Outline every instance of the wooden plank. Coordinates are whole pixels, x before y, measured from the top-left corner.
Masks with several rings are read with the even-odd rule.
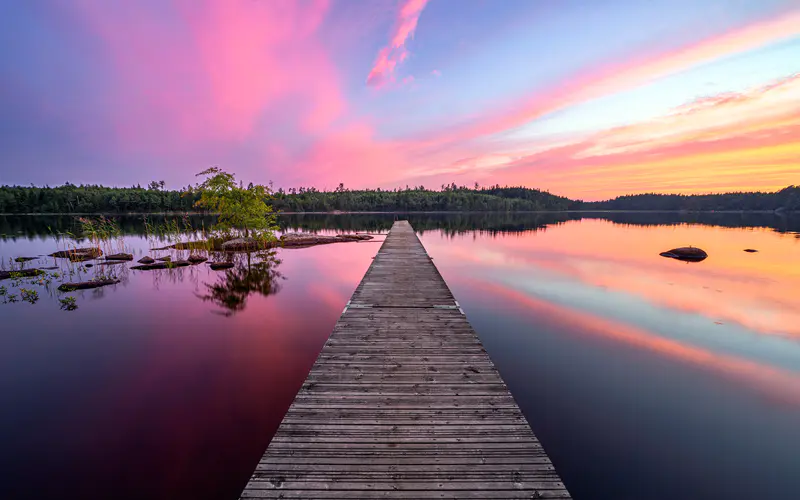
[[[355,291],[240,498],[302,498],[306,499],[387,498],[570,498],[569,494],[455,299],[408,222],[397,221]]]

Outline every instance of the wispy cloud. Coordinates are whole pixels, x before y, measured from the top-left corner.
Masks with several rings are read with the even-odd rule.
[[[584,69],[552,86],[538,90],[531,97],[507,103],[502,109],[484,114],[478,119],[460,126],[437,138],[441,141],[460,140],[497,133],[520,126],[554,112],[599,98],[626,91],[707,63],[800,36],[800,9],[730,30],[726,33],[695,42],[673,50],[658,52],[646,49],[637,55],[611,63],[605,62],[594,67]]]
[[[678,107],[662,116],[573,138],[554,138],[526,144],[501,152],[502,144],[496,142],[470,147],[467,142],[451,147],[449,156],[428,155],[426,159],[427,167],[408,171],[426,184],[452,181],[454,177],[466,183],[476,181],[522,184],[542,187],[561,194],[588,199],[608,198],[622,193],[671,192],[699,193],[746,189],[778,189],[785,186],[793,173],[800,174],[800,74],[736,94],[724,93],[699,99]]]
[[[378,54],[372,68],[367,77],[366,82],[368,86],[379,87],[394,80],[395,68],[408,57],[408,51],[406,47],[406,42],[413,37],[420,16],[428,0],[407,0],[404,5],[400,8],[393,32],[388,46],[382,48]]]

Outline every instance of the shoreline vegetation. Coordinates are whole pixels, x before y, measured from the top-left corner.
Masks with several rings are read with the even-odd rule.
[[[391,190],[349,190],[341,184],[334,191],[320,191],[314,188],[263,190],[264,199],[275,211],[287,214],[418,213],[489,212],[589,212],[612,211],[693,212],[800,212],[800,186],[790,186],[775,192],[741,192],[695,195],[651,194],[627,195],[604,201],[588,202],[566,198],[535,189],[522,187],[494,186],[490,187],[445,185],[435,191],[422,186]],[[0,215],[81,214],[129,215],[138,214],[194,214],[205,215],[218,213],[210,207],[198,210],[203,191],[202,185],[188,186],[179,190],[165,190],[163,182],[154,181],[147,187],[116,188],[93,185],[46,187],[0,186]],[[244,191],[258,187],[249,185]]]
[[[76,217],[78,232],[52,233],[54,241],[60,248],[43,258],[19,256],[6,262],[0,260],[0,280],[11,280],[9,285],[0,285],[0,303],[9,304],[22,301],[34,304],[39,300],[39,289],[47,294],[66,293],[117,285],[127,280],[129,272],[172,270],[206,263],[212,271],[224,271],[228,284],[207,285],[213,293],[200,298],[217,302],[228,308],[242,304],[252,287],[272,294],[276,289],[274,267],[279,264],[274,251],[277,247],[300,248],[317,245],[371,240],[374,236],[359,234],[318,235],[303,233],[274,234],[280,229],[270,201],[273,196],[269,187],[249,184],[246,188],[236,181],[235,176],[216,167],[212,167],[198,174],[206,179],[196,187],[198,197],[193,204],[218,215],[210,228],[193,226],[188,216],[157,224],[142,216],[146,239],[155,258],[147,255],[138,260],[140,265],[125,266],[134,259],[117,218],[97,217]],[[58,297],[62,310],[73,311],[78,308],[75,296]],[[38,268],[33,262],[56,264]],[[77,246],[86,240],[90,246]],[[240,293],[243,285],[246,293],[244,297]],[[164,256],[154,252],[168,252]]]

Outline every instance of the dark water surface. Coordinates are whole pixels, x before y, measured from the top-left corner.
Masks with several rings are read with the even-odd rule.
[[[407,215],[471,321],[575,499],[800,499],[800,229],[796,220],[769,215],[713,214],[503,214]],[[118,286],[67,293],[76,298],[76,311],[61,311],[55,277],[49,285],[0,281],[7,290],[2,302],[21,287],[38,291],[38,302],[0,303],[0,498],[236,499],[346,303],[379,248],[380,235],[374,241],[280,250],[270,257],[240,256],[231,272],[213,272],[205,264],[172,270],[132,271],[129,265],[87,268],[40,256],[74,244],[67,236],[56,242],[52,234],[78,232],[71,217],[0,217],[0,256],[7,270],[15,256],[37,256],[27,267],[60,266],[55,272],[90,278],[102,272],[122,279]],[[392,215],[283,216],[282,227],[309,231],[382,233],[392,225]],[[164,243],[145,237],[141,218],[121,219],[124,240],[110,244],[139,256],[169,254],[149,250]],[[689,244],[707,249],[710,258],[690,265],[658,256],[659,251]],[[194,228],[212,222],[194,219]]]

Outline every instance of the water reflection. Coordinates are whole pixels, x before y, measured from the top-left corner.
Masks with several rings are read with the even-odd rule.
[[[454,293],[576,499],[793,499],[800,490],[800,476],[796,474],[800,433],[800,245],[796,219],[763,214],[532,214],[285,215],[279,221],[286,230],[385,232],[396,217],[408,217]],[[106,288],[76,292],[78,311],[61,312],[52,284],[36,303],[0,304],[0,443],[0,462],[9,479],[0,482],[0,498],[106,498],[111,490],[121,499],[159,498],[236,499],[378,247],[380,239],[258,254],[210,254],[211,259],[236,262],[230,271],[212,271],[207,264],[155,271],[129,271],[127,265],[86,267],[41,256],[58,249],[51,230],[64,231],[70,219],[0,218],[0,255],[4,262],[19,256],[38,256],[29,267],[61,266],[56,272],[72,271],[76,280],[113,272],[122,283]],[[187,259],[189,250],[152,251],[170,242],[147,237],[138,217],[122,224],[129,253]],[[702,263],[688,264],[660,257],[662,251],[687,244],[702,247],[710,254]]]
[[[481,213],[406,213],[344,214],[282,214],[277,221],[282,230],[366,232],[387,232],[396,218],[407,219],[418,232],[440,230],[450,235],[473,231],[495,233],[521,232],[541,230],[567,222],[585,219],[606,220],[618,225],[652,226],[702,225],[735,228],[766,228],[781,233],[800,233],[800,218],[790,213],[738,213],[620,212],[485,212]],[[30,216],[0,215],[0,240],[35,239],[45,240],[60,235],[80,233],[75,216],[62,215]],[[122,235],[144,235],[148,224],[161,223],[181,219],[194,228],[211,227],[217,218],[210,216],[191,215],[187,216],[149,216],[147,224],[144,216],[125,215],[113,217],[119,222]]]
[[[210,302],[224,309],[223,314],[229,316],[246,308],[248,296],[255,293],[265,296],[276,294],[280,289],[280,281],[283,277],[277,269],[281,262],[277,257],[277,253],[275,250],[254,255],[250,252],[233,256],[234,268],[225,270],[223,276],[219,277],[215,283],[204,283],[208,293],[197,295],[204,301]]]

